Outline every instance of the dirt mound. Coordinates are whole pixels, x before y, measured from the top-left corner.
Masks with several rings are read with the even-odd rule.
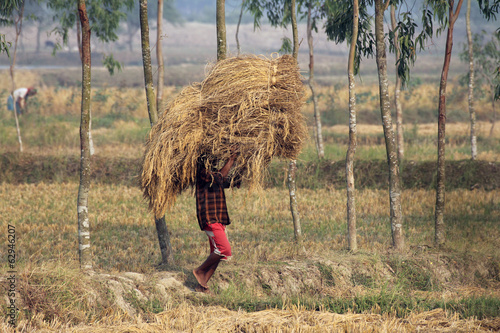
[[[401,332],[427,331],[440,332],[484,332],[500,329],[498,317],[465,316],[453,311],[452,300],[471,295],[487,295],[500,298],[500,288],[498,272],[491,268],[494,262],[459,262],[449,257],[431,253],[411,256],[392,255],[382,259],[372,256],[341,255],[335,260],[293,260],[277,263],[265,263],[256,267],[229,265],[222,266],[213,280],[216,296],[212,297],[193,291],[194,278],[182,271],[159,271],[148,274],[131,272],[82,274],[77,270],[57,275],[55,267],[39,268],[20,276],[29,276],[30,280],[20,280],[20,296],[18,305],[24,315],[19,318],[18,326],[28,331],[43,330],[66,332],[129,332],[133,331],[152,332],[202,331],[207,332],[267,332],[271,331],[292,332],[396,331]],[[410,282],[411,297],[418,298],[425,291],[424,299],[448,299],[448,312],[441,306],[429,309],[407,309],[401,313],[394,309],[390,311],[384,307],[383,300],[376,299],[365,309],[356,306],[357,299],[366,295],[365,301],[371,298],[370,294],[382,285],[391,286],[401,283],[400,279],[413,277],[416,281]],[[78,303],[88,303],[103,311],[98,317],[76,319],[73,309],[66,308],[64,313],[47,315],[44,311],[53,309],[50,304],[53,300],[39,298],[45,307],[37,307],[33,293],[35,289],[46,296],[71,283],[85,287],[87,293],[79,298]],[[262,299],[277,297],[283,300],[283,305],[279,307],[263,304],[262,308],[254,308],[249,312],[229,306],[211,305],[218,296],[227,293],[236,285],[250,291],[260,290],[255,297]],[[289,300],[298,295],[308,295],[317,300],[342,300],[347,307],[334,309],[320,306],[314,309]],[[418,276],[428,276],[440,287],[419,284]],[[9,331],[7,323],[0,324],[0,330]],[[476,277],[472,280],[468,280],[471,274]],[[0,286],[6,285],[2,278]],[[390,287],[385,292],[390,293]]]

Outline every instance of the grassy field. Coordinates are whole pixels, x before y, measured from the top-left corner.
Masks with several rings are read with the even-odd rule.
[[[319,185],[299,187],[298,196],[304,240],[303,248],[294,243],[287,189],[280,183],[257,193],[249,193],[245,188],[228,192],[228,204],[233,223],[228,227],[234,258],[221,266],[210,284],[216,295],[209,297],[191,292],[196,282],[190,271],[204,260],[207,254],[206,238],[197,225],[194,198],[190,192],[182,194],[166,217],[176,262],[169,266],[159,265],[160,257],[154,223],[139,189],[132,181],[102,181],[134,166],[125,163],[120,169],[110,169],[104,164],[95,165],[101,180],[92,184],[89,200],[91,235],[95,271],[93,275],[81,274],[78,268],[76,195],[78,190],[77,178],[41,176],[31,181],[19,182],[13,179],[29,179],[14,173],[37,167],[48,170],[58,167],[43,163],[79,158],[79,89],[73,86],[41,86],[39,94],[30,101],[28,114],[19,117],[25,152],[34,162],[21,168],[1,171],[0,192],[0,228],[5,236],[2,242],[0,290],[7,296],[9,267],[6,255],[8,226],[14,226],[16,234],[18,330],[118,332],[139,331],[246,331],[250,332],[289,331],[429,331],[468,332],[500,329],[500,191],[496,185],[472,187],[465,183],[470,175],[468,132],[465,89],[452,82],[447,130],[447,160],[465,166],[448,175],[462,185],[450,186],[446,199],[447,242],[443,248],[435,248],[433,242],[435,193],[432,188],[414,186],[403,191],[404,230],[407,250],[403,254],[391,251],[388,190],[382,186],[368,186],[360,181],[357,191],[358,237],[359,252],[353,254],[346,251],[346,194],[342,187],[332,185],[327,177],[316,180]],[[111,159],[140,160],[149,126],[143,88],[101,86],[93,89],[93,136],[96,152],[95,162]],[[436,88],[423,82],[405,94],[406,139],[405,166],[429,164],[435,161],[437,128],[432,119],[437,109],[434,98]],[[340,85],[336,87],[321,87],[320,107],[323,113],[326,157],[321,166],[342,162],[347,148],[346,103],[347,87]],[[383,165],[386,156],[375,84],[361,85],[359,92],[358,161]],[[486,95],[478,100],[479,162],[497,167],[500,156],[500,131],[497,125],[491,133],[491,108]],[[19,153],[14,118],[5,109],[6,89],[0,91],[0,155],[24,161]],[[299,159],[305,170],[318,162],[313,142],[309,141]],[[275,161],[270,169],[276,179],[284,179],[284,162]],[[312,124],[312,107],[308,103],[303,111]],[[176,95],[180,87],[167,87],[168,98]],[[43,83],[39,76],[32,73],[24,79]],[[0,330],[8,330],[7,317],[0,325]],[[379,177],[367,170],[365,177]]]
[[[388,192],[380,190],[360,190],[357,195],[359,252],[354,255],[346,252],[345,193],[340,190],[300,190],[299,199],[305,249],[297,248],[294,243],[286,190],[270,189],[258,194],[248,194],[244,189],[228,193],[228,202],[233,221],[229,231],[234,257],[232,261],[221,266],[211,283],[216,295],[212,298],[182,293],[185,287],[170,291],[167,298],[156,290],[157,281],[171,274],[185,286],[193,287],[195,283],[190,271],[207,256],[204,236],[197,227],[193,197],[188,194],[182,195],[174,208],[166,217],[170,231],[176,264],[168,267],[158,266],[159,256],[154,224],[138,189],[124,186],[93,185],[90,199],[90,216],[95,270],[100,278],[78,275],[75,241],[77,233],[75,199],[78,188],[77,183],[4,185],[0,187],[0,213],[3,218],[1,230],[6,230],[7,223],[16,227],[21,312],[19,321],[43,326],[54,320],[60,324],[91,323],[120,314],[124,324],[130,321],[126,311],[116,305],[101,275],[106,274],[113,281],[126,272],[137,272],[146,278],[135,284],[140,296],[135,296],[133,289],[124,296],[144,318],[167,310],[172,311],[181,307],[216,306],[235,311],[259,311],[267,309],[303,309],[301,316],[316,310],[344,314],[381,314],[394,320],[441,308],[445,308],[460,315],[455,320],[490,320],[498,316],[500,301],[499,276],[500,198],[497,191],[480,191],[460,190],[449,192],[447,199],[453,209],[448,209],[446,216],[448,242],[443,249],[433,249],[433,192],[424,190],[404,191],[405,233],[408,250],[404,255],[390,252],[390,233],[388,213]],[[37,315],[40,323],[32,322]],[[2,267],[7,271],[4,259]]]

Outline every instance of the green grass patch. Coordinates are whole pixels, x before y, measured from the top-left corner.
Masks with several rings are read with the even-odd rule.
[[[439,287],[439,283],[435,280],[431,271],[421,262],[406,258],[395,257],[390,259],[387,263],[393,270],[395,274],[397,283],[397,288],[402,289],[413,290],[430,291],[435,290]]]
[[[476,318],[481,319],[498,317],[500,313],[500,299],[486,296],[474,297],[469,297],[448,301],[417,297],[408,293],[392,293],[383,290],[379,292],[366,295],[350,297],[315,297],[311,295],[307,296],[277,297],[253,297],[244,291],[240,294],[237,286],[232,286],[213,297],[195,300],[193,304],[206,305],[219,305],[234,311],[243,310],[249,312],[259,311],[267,309],[280,309],[295,306],[307,310],[322,310],[340,314],[355,313],[359,314],[368,313],[373,313],[394,315],[399,318],[403,318],[414,312],[428,311],[440,308],[451,313],[458,313],[461,318]]]
[[[475,317],[479,319],[492,318],[500,317],[500,299],[488,296],[483,296],[481,297],[469,297],[457,300],[447,301],[434,301],[433,308],[442,308],[450,312],[454,312],[459,314],[461,318],[468,318]]]

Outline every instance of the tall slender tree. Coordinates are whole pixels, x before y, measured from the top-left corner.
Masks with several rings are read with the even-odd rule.
[[[225,21],[225,0],[217,0],[216,5],[216,20],[217,52],[217,61],[223,60],[226,58],[227,54],[226,28]]]
[[[401,100],[400,101],[401,93],[401,78],[396,72],[395,84],[394,99],[394,103],[396,111],[396,122],[397,144],[398,158],[401,163],[404,157],[404,145],[403,122],[403,116]],[[391,24],[394,35],[394,39],[398,41],[398,32],[396,28],[396,13],[395,6],[393,3],[390,7]],[[399,47],[396,42],[393,49],[395,49],[396,65],[397,67],[397,61],[400,57]]]
[[[373,2],[369,0],[362,0],[359,4],[359,12],[358,37],[356,41],[357,51],[354,60],[355,68],[359,68],[360,61],[362,56],[371,56],[375,47],[379,84],[380,106],[384,133],[389,171],[390,216],[392,236],[392,246],[399,251],[404,250],[403,221],[401,202],[401,188],[399,176],[399,166],[394,132],[392,126],[387,73],[387,66],[385,36],[383,24],[384,14],[389,5],[390,1],[377,0]],[[343,42],[346,37],[352,33],[352,3],[329,0],[325,6],[327,18],[325,28],[329,38],[337,42]],[[375,42],[373,36],[370,24],[370,16],[367,9],[370,4],[375,4]]]
[[[128,0],[107,0],[103,11],[103,0],[77,0],[77,9],[69,7],[67,0],[47,0],[47,4],[55,13],[55,18],[59,20],[56,30],[63,38],[65,44],[68,40],[68,32],[79,18],[81,30],[82,94],[81,107],[80,140],[81,153],[80,166],[80,180],[77,201],[78,227],[78,235],[80,266],[82,270],[92,270],[92,261],[90,235],[89,204],[89,195],[91,179],[91,88],[91,31],[103,42],[115,41],[118,37],[116,33],[120,20],[126,17],[121,7],[126,6],[130,8],[132,2]],[[109,70],[113,74],[113,69],[116,64],[112,58],[107,58]]]
[[[90,155],[90,121],[91,117],[90,113],[91,103],[91,52],[90,45],[91,31],[85,0],[78,0],[78,11],[80,19],[82,36],[81,35],[82,47],[82,88],[81,111],[80,136],[81,157],[80,162],[80,179],[77,202],[79,253],[80,266],[82,270],[88,270],[92,269],[92,258],[90,242],[90,229],[88,203],[88,199],[90,187],[91,168]]]
[[[6,26],[14,24],[14,19],[15,11],[19,9],[21,4],[25,0],[6,0],[1,2],[0,3],[0,26]],[[10,59],[10,49],[12,45],[11,41],[7,40],[6,33],[0,32],[0,53],[6,53]]]
[[[405,13],[403,22],[399,22],[397,27],[399,34],[397,43],[400,53],[397,69],[399,75],[403,78],[403,82],[407,82],[409,75],[409,70],[408,63],[413,63],[416,57],[415,50],[418,44],[422,50],[425,46],[425,41],[434,35],[434,26],[433,19],[437,18],[439,25],[436,34],[447,28],[447,33],[444,62],[442,70],[439,92],[438,119],[438,150],[436,195],[435,218],[435,244],[442,245],[445,241],[444,209],[445,205],[445,135],[446,113],[446,92],[447,80],[451,58],[453,39],[453,33],[454,25],[458,17],[463,0],[459,0],[457,4],[454,0],[441,1],[433,0],[426,0],[422,13],[422,29],[418,36],[414,38],[416,24],[412,20],[411,13]],[[486,19],[494,18],[500,7],[500,1],[495,0],[492,4],[488,1],[479,0],[479,6]]]
[[[139,9],[141,29],[141,41],[145,87],[150,124],[152,126],[158,121],[157,104],[154,91],[153,77],[151,63],[151,57],[149,39],[148,8],[147,0],[139,0]],[[160,218],[155,218],[155,223],[162,259],[162,263],[167,264],[172,264],[174,261],[173,253],[170,240],[170,237],[164,216]]]
[[[307,0],[305,4],[301,1],[299,1],[299,11],[303,4],[306,8],[307,24],[306,28],[307,32],[307,37],[309,52],[309,75],[308,82],[311,92],[311,97],[313,104],[313,111],[315,122],[314,121],[316,147],[318,158],[320,159],[324,158],[324,146],[322,134],[322,130],[321,115],[318,106],[318,100],[316,92],[316,86],[314,78],[314,53],[313,30],[317,30],[316,25],[316,21],[317,17],[313,17],[312,11],[321,7],[321,2],[311,0]]]
[[[471,153],[471,159],[476,161],[477,155],[477,147],[476,124],[476,115],[474,107],[474,60],[473,43],[470,20],[471,6],[471,0],[467,0],[466,22],[466,26],[468,46],[469,73],[468,94],[468,103],[470,118],[470,131]]]
[[[483,39],[486,34],[484,31],[480,34],[475,34],[474,43],[475,45],[474,49],[476,54],[474,56],[476,64],[475,68],[479,76],[486,80],[487,85],[490,89],[490,97],[492,109],[490,133],[489,132],[490,138],[493,134],[496,120],[496,102],[500,96],[500,28],[491,36],[490,40],[483,44]]]
[[[448,26],[446,41],[445,54],[441,77],[439,90],[438,121],[438,145],[437,168],[436,198],[435,215],[435,244],[442,245],[446,240],[444,219],[445,199],[445,140],[446,118],[446,95],[447,81],[451,58],[453,43],[453,37],[454,25],[459,15],[463,0],[459,0],[455,7],[455,0],[448,0],[447,4],[448,14],[447,18]]]
[[[163,107],[162,103],[163,99],[164,73],[164,63],[162,45],[162,38],[163,16],[163,11],[164,7],[163,4],[163,0],[158,0],[157,26],[156,51],[158,67],[157,90],[156,103],[157,113]]]
[[[245,0],[242,0],[241,4],[240,13],[239,17],[235,34],[235,36],[237,47],[237,54],[239,57],[241,50],[239,38],[239,31],[245,7]]]
[[[491,99],[493,111],[491,119],[490,137],[493,133],[496,115],[495,108],[495,102],[500,96],[500,59],[500,28],[490,35],[491,39],[484,44],[484,36],[489,35],[484,29],[481,33],[473,34],[470,27],[470,5],[468,0],[467,6],[466,23],[468,42],[466,47],[460,55],[461,60],[469,63],[469,71],[467,79],[468,89],[469,108],[471,121],[471,159],[475,159],[474,154],[477,156],[477,147],[473,149],[477,142],[475,127],[476,114],[474,104],[474,87],[478,86],[482,87],[482,79],[486,80],[491,91]],[[479,7],[484,17],[488,20],[495,18],[500,8],[500,0],[495,0],[492,5],[487,1],[479,0]]]
[[[386,146],[387,160],[389,167],[389,185],[390,211],[392,238],[392,244],[395,249],[400,251],[404,249],[403,222],[403,217],[401,203],[401,189],[399,171],[399,163],[397,155],[397,150],[391,115],[388,85],[386,49],[384,29],[383,23],[384,17],[384,13],[387,9],[390,1],[375,0],[375,27],[376,49],[376,58],[379,81],[379,90],[380,106]]]
[[[298,243],[302,243],[302,232],[301,228],[300,217],[297,200],[296,193],[296,173],[297,169],[296,160],[291,160],[289,164],[288,177],[288,182],[290,202],[290,207],[292,215],[294,230],[295,241]],[[293,41],[293,49],[292,54],[295,60],[298,60],[298,50],[299,46],[298,39],[298,31],[296,17],[296,11],[295,0],[291,0],[290,4],[291,18],[292,31]]]
[[[8,1],[3,5],[1,13],[2,15],[2,23],[7,24],[13,24],[15,28],[15,32],[14,49],[11,57],[9,57],[10,61],[10,67],[9,71],[11,79],[11,94],[13,97],[13,93],[16,89],[15,74],[15,69],[19,37],[21,34],[24,15],[25,0],[21,0],[19,1]],[[23,146],[21,132],[17,110],[16,105],[16,101],[12,101],[14,102],[14,114],[16,126],[16,130],[18,138],[20,152],[23,152]]]
[[[356,220],[355,197],[354,168],[354,159],[357,146],[356,109],[355,70],[355,61],[356,47],[358,35],[359,15],[359,5],[358,0],[353,0],[353,8],[352,29],[348,65],[349,99],[349,143],[346,158],[346,173],[347,195],[347,217],[348,235],[347,237],[349,250],[353,252],[357,251],[357,237]]]
[[[326,1],[323,14],[326,16],[325,31],[329,39],[339,44],[347,40],[350,45],[348,63],[349,101],[349,143],[346,155],[346,174],[347,196],[347,225],[348,229],[347,238],[349,250],[353,252],[357,251],[357,239],[355,197],[354,160],[357,145],[357,131],[355,81],[355,75],[359,73],[361,59],[363,55],[368,57],[373,55],[374,43],[373,36],[371,32],[370,15],[367,10],[367,3],[363,0],[360,1],[356,0],[343,2],[332,0]]]
[[[126,43],[128,44],[130,53],[134,51],[133,43],[135,34],[140,30],[140,25],[139,2],[134,0],[132,5],[126,14],[125,25],[126,23],[127,39]],[[174,25],[180,24],[183,22],[183,18],[175,6],[175,0],[163,0],[162,5],[163,18],[168,22]],[[154,1],[148,3],[148,15],[150,18],[154,17],[158,18],[158,11],[160,10],[158,2]]]
[[[265,12],[273,28],[278,26],[285,27],[291,22],[292,30],[292,38],[293,42],[292,49],[292,56],[298,61],[298,51],[299,47],[297,21],[296,14],[296,4],[295,0],[272,0],[268,1],[262,0],[248,0],[244,2],[247,9],[254,15],[254,27],[260,27],[260,20]],[[300,218],[297,200],[296,178],[297,168],[296,160],[289,161],[287,181],[289,190],[290,206],[294,228],[294,235],[297,243],[302,243],[302,232],[300,222]],[[289,39],[285,38],[281,49],[289,52],[289,48],[286,44]]]

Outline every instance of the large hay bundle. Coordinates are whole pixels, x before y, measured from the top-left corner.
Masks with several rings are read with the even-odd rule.
[[[232,170],[232,176],[241,179],[252,188],[258,188],[263,180],[263,172],[274,156],[294,160],[300,151],[307,132],[304,118],[300,111],[304,97],[304,89],[296,62],[291,56],[286,55],[275,59],[268,59],[252,56],[229,58],[219,62],[212,68],[203,82],[194,84],[186,88],[169,104],[157,123],[153,126],[146,144],[141,179],[141,185],[145,197],[149,199],[149,205],[156,217],[162,216],[168,208],[172,206],[177,195],[187,188],[194,185],[198,163],[202,160],[209,169],[220,168],[231,154],[231,147],[237,146],[240,153]]]

